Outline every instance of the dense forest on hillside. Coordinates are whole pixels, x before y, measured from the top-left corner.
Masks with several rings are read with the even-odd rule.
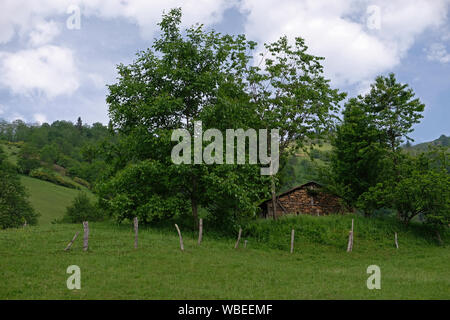
[[[80,117],[75,124],[69,121],[56,121],[51,124],[27,124],[20,120],[9,123],[5,121],[0,121],[0,140],[5,142],[12,157],[16,160],[16,164],[20,173],[39,178],[51,180],[69,187],[77,187],[68,180],[58,179],[56,175],[71,177],[77,183],[90,187],[99,177],[104,167],[104,158],[98,155],[101,144],[111,140],[109,129],[100,123],[89,125],[83,124]]]

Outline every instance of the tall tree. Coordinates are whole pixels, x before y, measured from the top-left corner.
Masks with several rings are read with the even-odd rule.
[[[83,127],[83,123],[81,117],[78,117],[76,125],[75,125],[79,132],[82,132]]]
[[[333,147],[332,151],[331,160],[330,184],[335,190],[346,202],[349,207],[354,207],[359,197],[382,180],[385,166],[385,151],[382,134],[376,126],[373,117],[367,113],[361,97],[350,99],[346,105],[343,114],[343,121],[336,128],[335,134],[332,138],[331,143]]]
[[[347,95],[331,88],[329,81],[323,76],[323,67],[321,63],[324,58],[315,56],[307,53],[308,48],[304,39],[297,37],[292,45],[286,37],[282,37],[278,40],[269,44],[265,44],[265,51],[261,55],[261,60],[258,66],[250,67],[247,78],[249,94],[252,98],[252,102],[256,104],[262,127],[279,129],[279,147],[281,164],[285,164],[287,157],[293,153],[299,148],[304,148],[309,144],[322,137],[331,128],[336,114],[339,109],[339,104]],[[273,218],[276,219],[275,182],[275,175],[272,175],[271,185],[273,213]]]
[[[400,145],[406,140],[410,142],[414,140],[408,136],[413,130],[413,125],[419,123],[422,116],[425,106],[418,98],[414,98],[415,94],[408,84],[404,84],[397,82],[396,76],[392,73],[386,77],[380,76],[375,79],[375,83],[371,85],[371,90],[364,98],[368,113],[372,115],[376,125],[379,130],[384,133],[387,146],[391,153],[391,157],[394,167],[394,175],[398,178],[399,174],[398,170]]]
[[[173,165],[171,158],[171,151],[174,145],[170,138],[174,129],[186,129],[193,138],[195,121],[203,120],[203,131],[220,126],[216,119],[222,115],[225,123],[230,123],[229,119],[240,119],[230,129],[237,125],[242,124],[253,119],[245,108],[249,96],[244,92],[241,78],[250,58],[247,52],[256,45],[241,36],[234,37],[213,32],[205,32],[200,24],[187,29],[184,34],[180,31],[181,9],[174,9],[164,16],[160,23],[161,35],[148,50],[138,53],[136,61],[130,65],[118,65],[119,81],[109,87],[109,94],[107,98],[112,125],[119,132],[128,151],[128,162],[152,161],[144,166],[148,176],[164,175],[174,177],[169,180],[162,176],[158,182],[166,200],[161,202],[169,207],[174,204],[172,195],[189,200],[194,221],[198,221],[198,205],[209,203],[207,198],[210,194],[206,192],[211,183],[216,183],[227,173],[217,168],[218,179],[212,181],[210,173],[216,167],[193,161],[189,164]],[[222,179],[222,187],[230,192],[236,192],[235,185],[225,188],[224,183],[239,183],[231,179]],[[134,173],[129,176],[124,173],[123,177],[137,177]],[[122,168],[135,172],[135,167]],[[171,185],[163,188],[164,181]],[[237,168],[228,167],[231,171]]]

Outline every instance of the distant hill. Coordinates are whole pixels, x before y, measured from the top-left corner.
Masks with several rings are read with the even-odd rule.
[[[30,197],[29,198],[30,202],[33,207],[40,215],[38,218],[38,225],[48,225],[54,220],[63,218],[66,211],[66,207],[71,204],[80,191],[64,187],[45,181],[26,176],[21,176],[21,180],[27,191]],[[94,201],[95,197],[88,189],[81,187],[84,192]]]
[[[450,146],[450,137],[449,137],[445,135],[441,135],[438,139],[435,140],[430,142],[426,142],[411,146],[407,145],[404,146],[404,149],[409,152],[414,153],[426,152],[428,150],[429,146],[440,146],[449,148]]]
[[[54,220],[60,219],[64,216],[67,206],[71,204],[75,197],[82,191],[85,192],[92,200],[96,199],[94,195],[90,190],[74,181],[69,177],[60,175],[60,173],[54,170],[54,174],[59,176],[63,179],[69,181],[76,186],[78,189],[64,187],[51,182],[45,181],[21,174],[21,180],[28,193],[30,202],[32,206],[40,215],[38,218],[38,225],[48,225]],[[14,145],[2,143],[0,141],[0,146],[5,152],[7,156],[7,160],[12,164],[17,165],[17,156],[21,147]]]

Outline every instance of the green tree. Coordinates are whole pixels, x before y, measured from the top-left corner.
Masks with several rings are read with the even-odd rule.
[[[0,147],[0,228],[4,229],[9,228],[22,226],[25,222],[31,225],[37,223],[37,215],[27,199],[27,194],[20,181],[20,178],[12,165],[6,162],[4,154]]]
[[[397,181],[387,180],[379,183],[361,196],[359,200],[359,206],[367,211],[371,211],[381,208],[391,208],[396,210],[400,219],[407,225],[415,216],[422,215],[427,223],[437,228],[445,226],[446,228],[450,222],[450,178],[445,167],[445,161],[439,160],[426,152],[417,157],[403,157],[398,168],[399,176]],[[445,154],[441,154],[441,157],[449,157]]]
[[[39,152],[37,148],[30,144],[26,143],[20,148],[19,155],[18,164],[20,171],[24,174],[29,174],[32,170],[40,167],[40,161]]]
[[[279,147],[281,168],[287,163],[287,158],[300,148],[306,149],[307,143],[311,143],[323,137],[330,129],[333,123],[334,115],[339,109],[339,103],[345,98],[346,94],[330,87],[329,80],[325,79],[321,62],[324,58],[311,55],[307,53],[308,48],[304,39],[297,37],[292,45],[285,36],[272,43],[265,44],[266,52],[261,53],[263,66],[249,67],[247,76],[248,92],[251,97],[251,102],[255,104],[261,128],[278,128],[280,133]],[[276,210],[275,199],[276,189],[275,176],[272,175],[271,185],[272,201],[275,210],[273,218],[276,219]]]
[[[62,220],[72,223],[80,223],[84,221],[99,221],[103,219],[103,216],[100,210],[93,204],[91,202],[89,198],[86,193],[80,192],[75,198],[72,203],[72,204],[67,207],[65,216]]]
[[[302,145],[308,137],[316,136],[331,123],[331,112],[338,110],[338,104],[345,96],[330,88],[328,80],[324,79],[321,59],[306,53],[307,47],[302,39],[297,38],[294,45],[290,45],[285,37],[274,43],[266,45],[267,56],[263,67],[254,66],[252,59],[256,43],[246,40],[244,36],[221,35],[213,31],[205,32],[200,24],[187,29],[184,34],[180,30],[181,10],[175,9],[164,15],[161,24],[161,35],[149,50],[139,53],[135,62],[129,66],[119,65],[119,83],[110,86],[107,100],[113,127],[118,130],[129,152],[128,163],[149,159],[161,162],[170,173],[173,165],[169,155],[174,144],[170,140],[172,130],[182,128],[194,136],[194,121],[202,120],[203,131],[213,127],[224,133],[226,129],[280,129],[280,145],[282,153],[290,151],[290,144]],[[257,198],[264,197],[269,186],[263,183],[268,179],[259,174],[257,164],[252,167],[228,165],[208,165],[196,163],[192,165],[177,165],[172,169],[178,173],[171,189],[179,197],[189,200],[194,221],[198,221],[198,206],[217,207],[221,204],[225,211],[255,213]],[[223,191],[213,194],[207,191],[217,188]],[[275,192],[275,177],[271,183],[273,195]]]
[[[219,126],[217,119],[223,116],[224,123],[230,123],[232,119],[240,119],[230,129],[241,123],[245,129],[254,117],[249,117],[249,110],[244,108],[249,98],[243,89],[244,85],[241,76],[250,58],[246,51],[254,48],[255,44],[247,41],[243,36],[234,37],[226,35],[223,36],[213,31],[205,32],[200,24],[186,30],[185,35],[180,31],[181,10],[175,9],[164,15],[160,25],[161,35],[149,50],[139,53],[135,62],[128,66],[118,65],[119,83],[109,86],[109,94],[107,98],[112,124],[119,132],[124,150],[116,150],[128,159],[121,163],[125,167],[127,162],[138,163],[147,159],[159,163],[156,168],[163,164],[164,170],[156,170],[162,177],[144,181],[149,184],[160,184],[169,172],[177,172],[169,182],[171,186],[160,200],[168,199],[167,207],[175,197],[190,202],[190,210],[196,223],[198,219],[198,206],[209,203],[207,190],[213,181],[207,176],[215,169],[217,176],[228,175],[222,168],[200,164],[174,165],[171,160],[171,151],[174,145],[171,139],[173,129],[184,129],[194,136],[194,121],[203,120],[203,132],[209,128]],[[153,197],[159,194],[149,194],[141,200],[146,200],[148,208]],[[223,179],[223,183],[235,183],[234,180]],[[228,170],[240,170],[229,165]],[[167,206],[161,202],[162,208]],[[228,190],[234,189],[230,186]]]
[[[330,179],[330,186],[333,186],[335,190],[346,202],[349,207],[354,207],[359,197],[379,182],[383,181],[383,176],[385,171],[386,165],[385,157],[386,153],[383,143],[382,132],[377,128],[373,117],[366,112],[366,108],[361,98],[352,98],[346,105],[343,114],[343,120],[337,127],[331,141],[333,148],[329,175]]]
[[[410,141],[414,141],[408,136],[413,130],[413,125],[419,123],[425,107],[415,95],[412,89],[408,85],[397,82],[395,75],[392,73],[386,77],[380,76],[375,79],[375,83],[371,85],[371,90],[364,98],[364,102],[368,113],[374,118],[374,122],[377,127],[384,135],[386,146],[390,151],[391,158],[393,163],[394,175],[397,179],[399,175],[398,169],[399,157],[401,151],[400,146],[405,140]]]
[[[50,164],[55,164],[58,158],[58,150],[56,146],[52,144],[47,144],[41,149],[40,154],[40,158],[41,160]]]
[[[77,122],[75,126],[80,133],[82,132],[83,128],[83,123],[81,117],[78,117]]]

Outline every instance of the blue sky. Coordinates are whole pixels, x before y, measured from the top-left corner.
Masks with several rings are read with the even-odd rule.
[[[87,123],[100,122],[107,123],[106,86],[115,82],[115,64],[132,62],[136,52],[150,47],[163,11],[182,6],[184,26],[200,22],[223,33],[243,33],[260,44],[276,40],[282,34],[292,39],[297,36],[304,37],[311,53],[326,58],[324,63],[326,76],[332,81],[332,85],[353,96],[367,91],[376,75],[394,72],[399,80],[410,85],[426,106],[425,117],[412,135],[416,142],[434,140],[442,134],[450,135],[450,0],[345,0],[339,1],[317,0],[187,0],[183,1],[167,0],[110,0],[106,1],[98,0],[0,0],[0,117],[10,121],[18,118],[28,122],[50,122],[61,119],[75,121],[79,115]],[[80,29],[70,27],[76,25],[79,16]]]

